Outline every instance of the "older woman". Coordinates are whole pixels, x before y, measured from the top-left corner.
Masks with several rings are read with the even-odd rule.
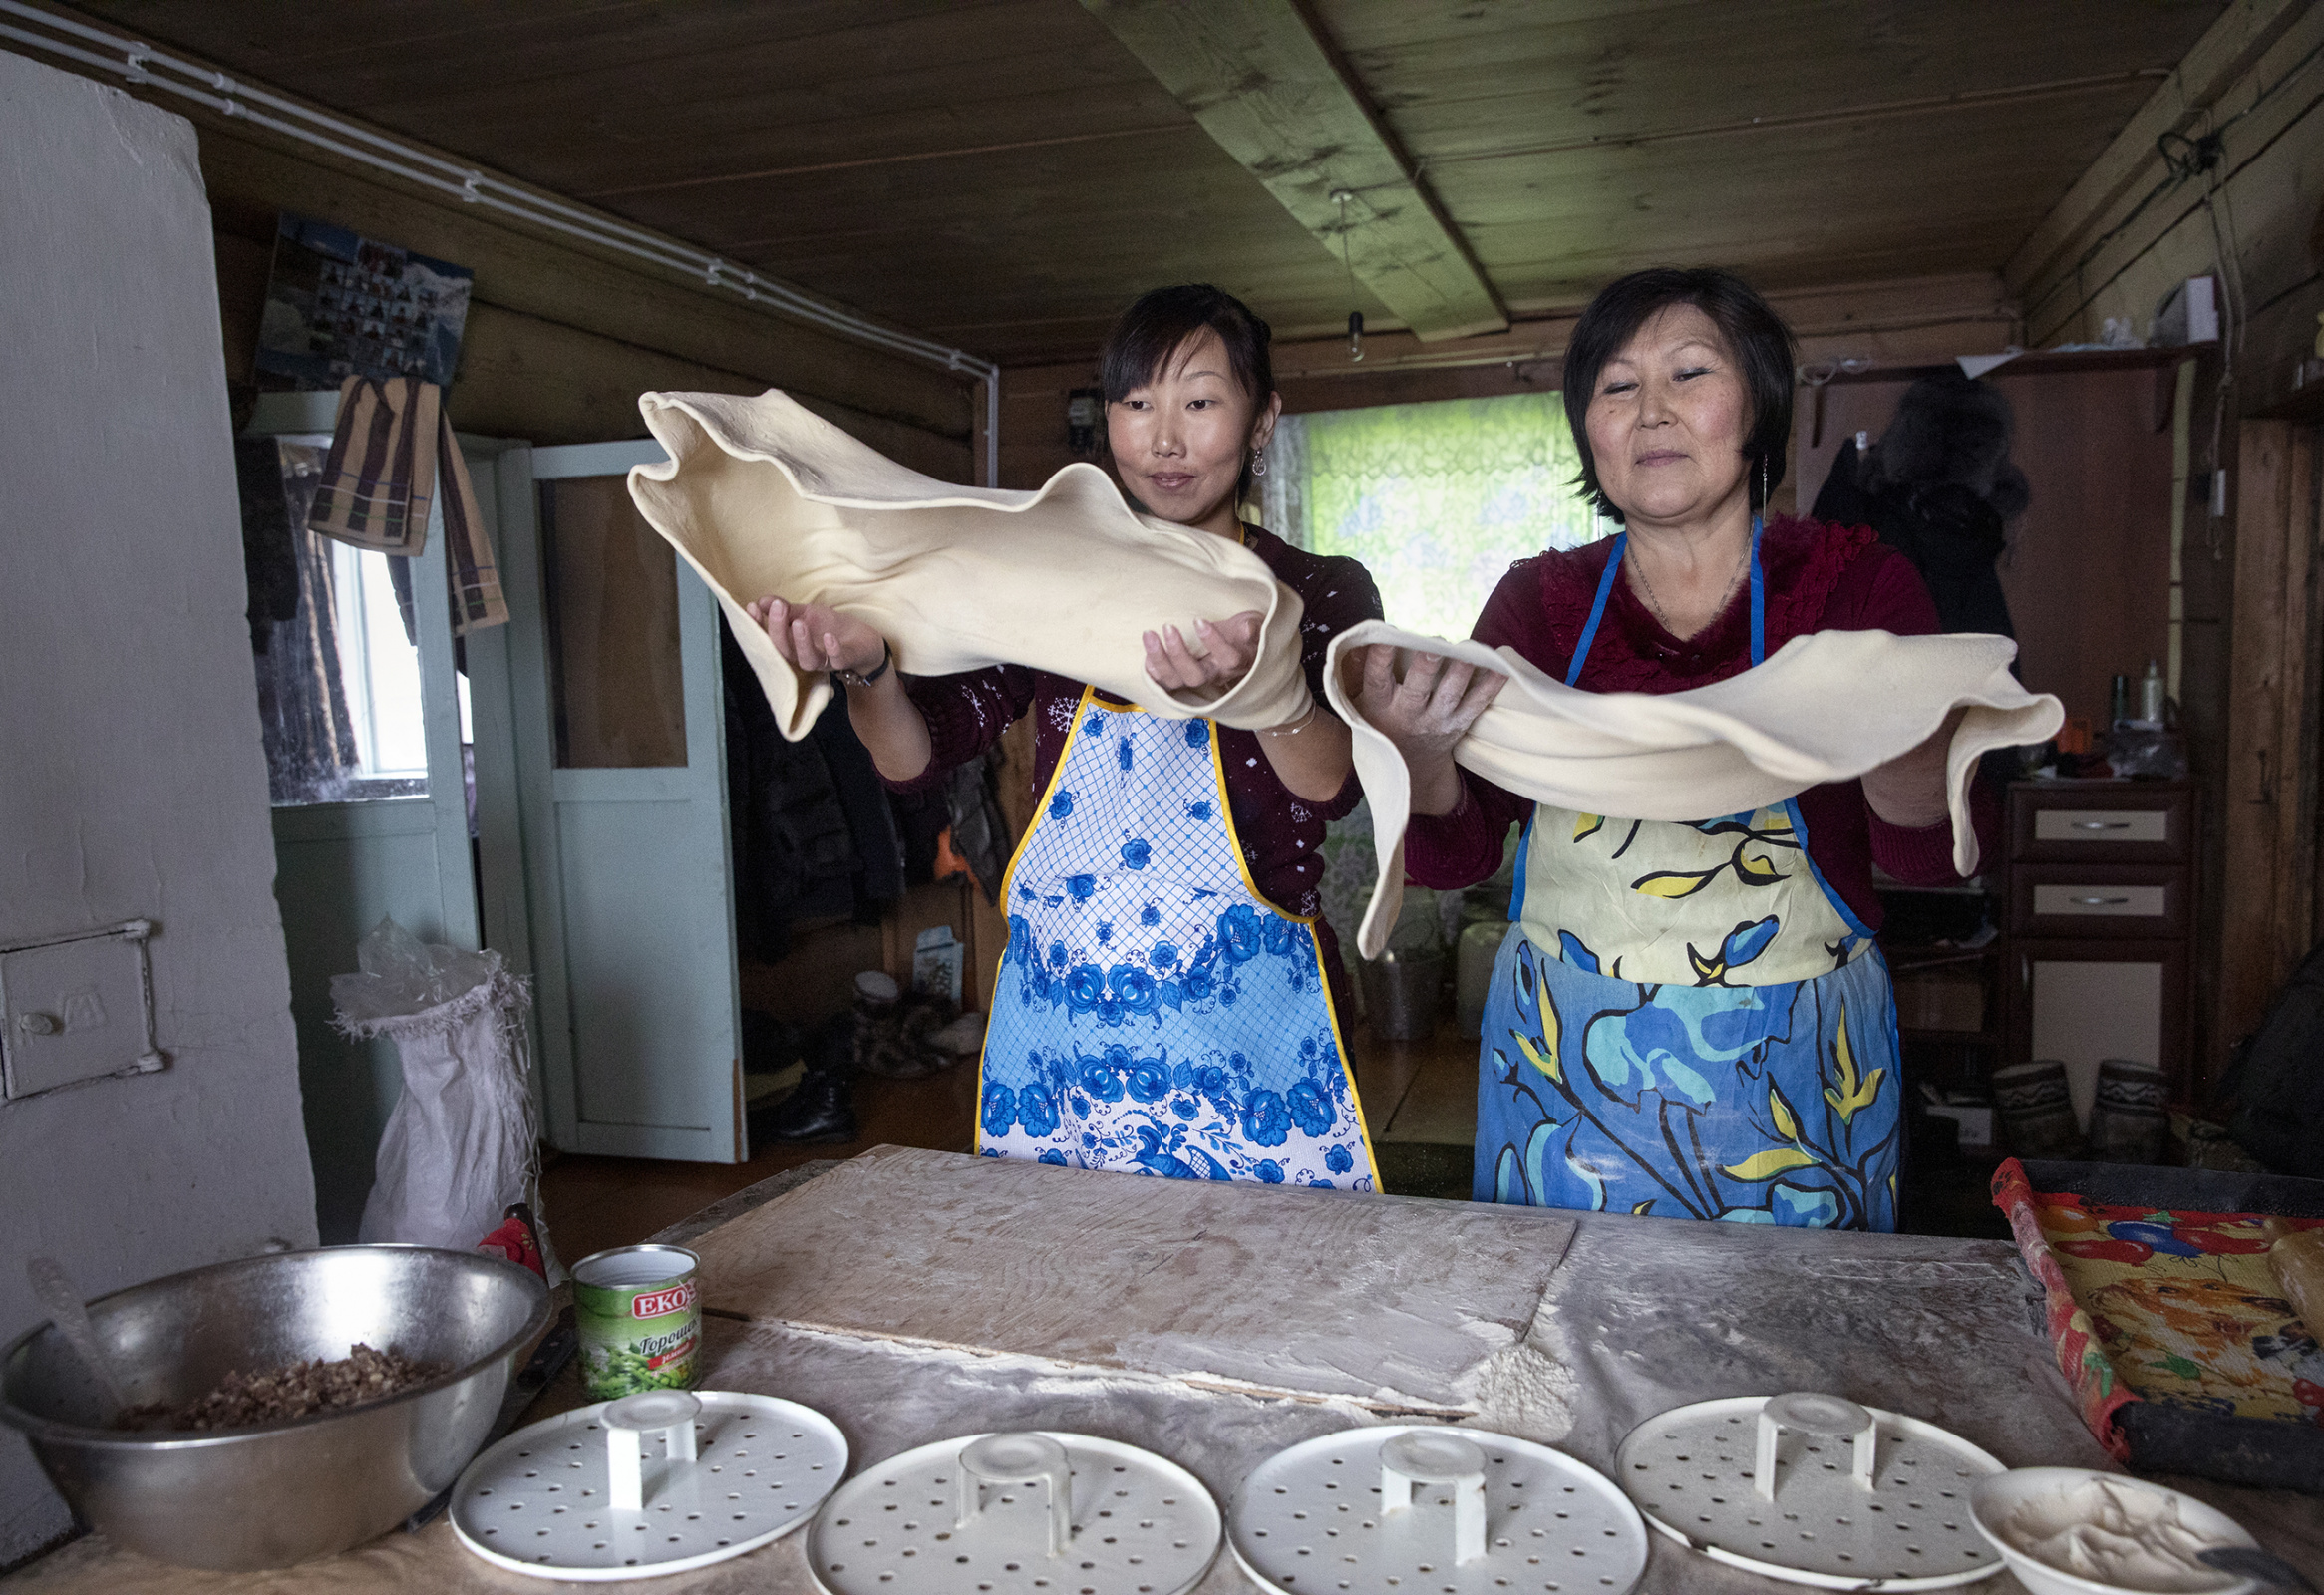
[[[959,676],[899,681],[884,642],[859,619],[771,597],[751,606],[777,647],[802,668],[838,672],[853,725],[891,787],[914,791],[985,751],[1020,716],[1035,716],[1036,811],[1003,887],[1012,930],[996,981],[980,1086],[979,1145],[984,1154],[1154,1174],[1376,1189],[1375,1173],[1335,1005],[1340,961],[1318,900],[1324,825],[1356,802],[1348,729],[1320,705],[1325,654],[1333,634],[1382,612],[1372,580],[1355,560],[1309,556],[1238,516],[1281,408],[1271,382],[1267,325],[1229,294],[1198,285],[1156,290],[1137,301],[1114,327],[1100,361],[1111,453],[1121,482],[1146,511],[1250,548],[1304,603],[1300,653],[1317,703],[1292,721],[1253,733],[1202,721],[1162,720],[1078,682],[1010,665]],[[1149,677],[1174,692],[1231,686],[1255,661],[1261,615],[1253,612],[1143,637]]]
[[[1451,749],[1498,689],[1501,677],[1423,655],[1398,682],[1391,649],[1371,648],[1364,665],[1363,713],[1397,742],[1414,780],[1407,869],[1426,885],[1462,887],[1496,870],[1511,823],[1524,822],[1518,884],[1484,1026],[1474,1189],[1477,1199],[1780,1224],[1893,1229],[1903,1123],[1894,998],[1873,934],[1879,920],[1872,864],[1912,884],[1953,880],[1942,764],[1950,730],[1857,782],[1819,787],[1758,810],[1677,824],[1533,805],[1456,766]],[[1474,629],[1571,685],[1602,692],[1668,693],[1720,681],[1756,665],[1791,638],[1822,629],[1937,630],[1932,604],[1911,564],[1862,530],[1759,513],[1784,474],[1795,358],[1789,328],[1750,287],[1725,271],[1654,269],[1613,282],[1583,312],[1565,359],[1564,401],[1582,462],[1581,484],[1620,534],[1516,563],[1497,586]]]

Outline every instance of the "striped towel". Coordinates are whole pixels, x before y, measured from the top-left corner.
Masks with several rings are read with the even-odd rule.
[[[310,529],[355,545],[409,558],[423,552],[440,471],[448,481],[441,505],[447,536],[447,561],[454,634],[507,622],[508,612],[497,575],[497,564],[471,480],[436,385],[410,378],[379,379],[352,375],[343,383],[335,433],[308,522]]]

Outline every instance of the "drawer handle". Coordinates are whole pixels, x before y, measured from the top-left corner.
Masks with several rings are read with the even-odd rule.
[[[2078,905],[2105,906],[2126,905],[2131,902],[2131,898],[2124,896],[2079,896],[2069,900]]]
[[[2131,828],[2131,822],[2125,821],[2083,820],[2073,822],[2073,828],[2089,831],[2099,831]]]

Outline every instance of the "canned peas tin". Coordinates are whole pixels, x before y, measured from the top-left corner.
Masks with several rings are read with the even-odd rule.
[[[685,1248],[663,1245],[637,1245],[593,1253],[570,1269],[584,1385],[592,1400],[609,1400],[645,1391],[690,1389],[695,1385],[701,1323],[697,1274],[700,1258]]]

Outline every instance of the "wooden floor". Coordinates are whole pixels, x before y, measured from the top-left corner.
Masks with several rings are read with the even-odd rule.
[[[910,1083],[858,1076],[853,1095],[862,1135],[855,1142],[835,1145],[764,1145],[744,1164],[706,1164],[553,1153],[541,1180],[541,1204],[556,1250],[567,1264],[600,1249],[635,1243],[722,1197],[781,1171],[818,1158],[845,1158],[879,1143],[955,1151],[972,1150],[978,1070],[973,1059],[941,1074]],[[1384,1183],[1392,1190],[1430,1194],[1465,1194],[1470,1148],[1475,1136],[1477,1047],[1447,1021],[1427,1043],[1379,1042],[1360,1026],[1349,1042],[1368,1125],[1381,1153]]]

